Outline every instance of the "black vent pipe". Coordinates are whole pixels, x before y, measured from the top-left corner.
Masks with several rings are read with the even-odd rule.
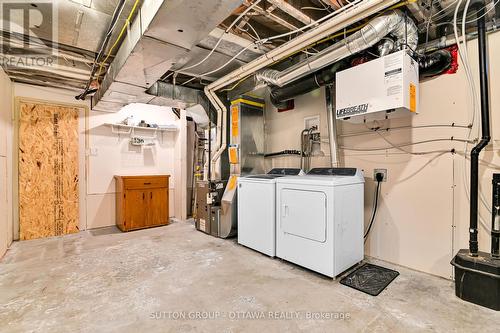
[[[324,69],[319,71],[300,80],[281,87],[273,87],[270,94],[272,104],[278,107],[284,107],[283,103],[296,97],[307,93],[319,88],[320,87],[333,82],[337,72],[349,67],[349,61],[339,61]]]
[[[444,71],[450,68],[451,63],[453,58],[450,51],[446,49],[442,49],[433,52],[429,54],[424,55],[419,61],[419,67],[420,69],[419,74],[421,78],[426,78],[435,76],[440,74]]]
[[[469,251],[471,256],[477,256],[478,248],[478,189],[479,155],[482,149],[486,147],[490,140],[489,100],[488,85],[488,63],[487,46],[485,24],[484,13],[484,9],[482,6],[477,13],[478,46],[479,54],[480,86],[481,108],[481,124],[482,136],[478,144],[471,150],[470,205],[470,217],[469,240]]]

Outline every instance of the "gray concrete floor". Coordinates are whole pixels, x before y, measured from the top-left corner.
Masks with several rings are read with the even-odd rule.
[[[306,331],[311,332],[408,332],[427,331],[450,332],[497,332],[500,325],[500,314],[460,300],[454,296],[453,282],[399,267],[401,275],[376,298],[343,286],[337,282],[280,260],[274,260],[239,245],[233,240],[216,239],[196,231],[191,223],[177,222],[165,227],[126,233],[121,233],[111,228],[62,237],[16,243],[0,262],[0,332],[9,332],[256,332]],[[251,315],[264,319],[249,319]],[[384,262],[385,267],[395,267]]]

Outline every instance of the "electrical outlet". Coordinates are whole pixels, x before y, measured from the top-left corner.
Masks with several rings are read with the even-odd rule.
[[[383,175],[383,180],[381,181],[386,182],[387,180],[387,169],[374,169],[373,174],[373,179],[376,180],[376,174],[378,173],[382,173]]]

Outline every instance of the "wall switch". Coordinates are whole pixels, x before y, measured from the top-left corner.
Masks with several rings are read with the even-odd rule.
[[[376,182],[376,175],[377,173],[381,173],[383,174],[383,178],[382,182],[386,182],[387,180],[387,169],[374,169],[373,174],[373,178]]]

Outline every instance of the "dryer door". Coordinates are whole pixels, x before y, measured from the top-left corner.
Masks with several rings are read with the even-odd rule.
[[[281,193],[281,228],[283,232],[289,234],[310,240],[322,243],[326,241],[327,235],[327,197],[325,193],[320,191],[303,190],[299,189],[290,189],[284,188]]]

